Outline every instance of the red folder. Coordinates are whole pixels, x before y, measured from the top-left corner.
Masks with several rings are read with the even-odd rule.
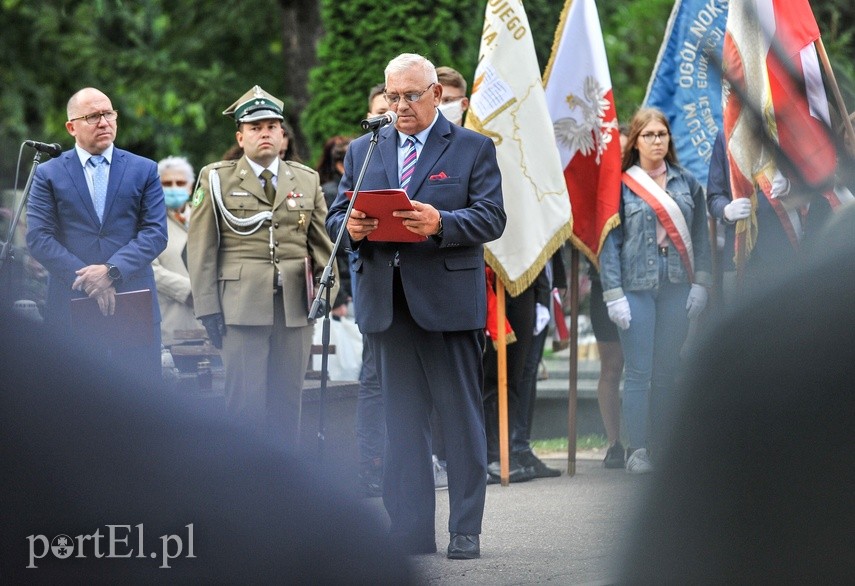
[[[354,208],[365,213],[369,217],[379,219],[378,227],[366,238],[370,241],[399,242],[421,242],[428,238],[412,232],[403,226],[403,219],[392,216],[392,212],[399,211],[414,210],[411,202],[403,189],[388,189],[384,190],[373,190],[359,191]],[[346,194],[348,198],[352,198],[353,192],[349,190]]]
[[[125,348],[144,346],[153,343],[152,292],[148,289],[129,292],[117,293],[114,316],[103,316],[95,298],[86,298],[72,299],[70,306],[71,325],[74,331],[86,336],[94,336],[99,340]]]

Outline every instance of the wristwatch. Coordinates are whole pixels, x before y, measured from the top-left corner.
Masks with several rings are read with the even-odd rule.
[[[105,265],[108,269],[107,276],[114,282],[121,281],[122,277],[120,270],[114,265],[109,263],[105,263]]]

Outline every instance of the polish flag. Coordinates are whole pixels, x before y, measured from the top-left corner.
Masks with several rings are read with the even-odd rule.
[[[574,218],[572,241],[597,267],[599,250],[608,232],[619,224],[619,209],[621,170],[621,158],[618,125],[607,59],[595,0],[566,0],[556,33],[554,47],[544,78],[546,96]]]
[[[820,187],[830,190],[827,184],[833,177],[837,163],[835,149],[829,134],[829,110],[818,57],[814,43],[821,36],[808,0],[731,0],[724,44],[724,71],[731,84],[738,84],[747,99],[762,116],[766,132],[789,158],[808,187]],[[744,110],[736,92],[731,88],[725,105],[724,127],[731,167],[732,192],[734,197],[751,197],[756,183],[765,191],[770,190],[779,169],[773,151],[763,140],[756,126],[756,117]]]

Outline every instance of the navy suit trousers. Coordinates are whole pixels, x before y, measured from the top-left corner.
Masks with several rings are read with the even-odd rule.
[[[432,468],[430,415],[433,406],[442,420],[446,449],[450,511],[449,533],[480,534],[486,491],[486,441],[482,400],[484,335],[482,330],[443,332],[425,331],[411,317],[398,272],[394,271],[394,314],[391,326],[383,332],[370,335],[376,352],[381,386],[386,407],[387,445],[384,473],[384,503],[391,521],[390,533],[402,546],[419,549],[435,542],[435,493]]]

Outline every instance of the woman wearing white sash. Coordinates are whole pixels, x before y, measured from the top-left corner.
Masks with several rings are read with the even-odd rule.
[[[625,359],[625,377],[622,409],[631,452],[626,467],[629,472],[642,473],[652,471],[649,452],[651,429],[659,435],[667,423],[667,403],[673,399],[680,360],[680,350],[686,338],[690,320],[702,313],[707,301],[707,289],[711,284],[711,260],[705,200],[702,188],[693,175],[678,165],[667,119],[659,110],[643,107],[631,120],[628,146],[623,157],[620,213],[621,225],[611,231],[605,240],[600,256],[601,281],[610,319],[618,325]]]

